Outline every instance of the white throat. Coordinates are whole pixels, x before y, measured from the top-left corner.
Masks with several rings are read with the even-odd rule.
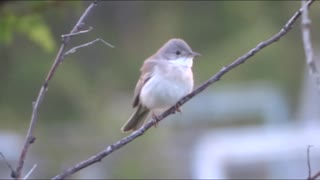
[[[179,66],[188,67],[186,68],[191,68],[193,64],[193,57],[187,57],[189,58],[182,57],[180,58],[176,59],[178,60],[174,60],[168,61],[174,65]]]

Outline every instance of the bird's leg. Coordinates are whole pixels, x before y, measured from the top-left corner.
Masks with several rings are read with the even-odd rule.
[[[155,115],[152,111],[152,116],[154,123],[154,127],[156,128],[157,127],[158,123],[160,120],[157,115]]]
[[[175,111],[179,112],[181,115],[182,111],[179,106],[178,104],[179,103],[175,104]]]

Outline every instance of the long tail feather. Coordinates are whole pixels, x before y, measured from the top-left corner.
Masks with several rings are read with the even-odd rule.
[[[122,128],[121,127],[122,132],[126,132],[131,130],[135,130],[141,127],[144,122],[150,111],[149,109],[141,105],[139,105],[137,109],[132,115]]]

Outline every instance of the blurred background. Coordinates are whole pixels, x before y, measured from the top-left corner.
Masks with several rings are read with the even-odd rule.
[[[175,37],[183,38],[195,50],[203,55],[194,61],[195,88],[222,68],[280,30],[287,21],[302,4],[298,1],[135,1],[101,1],[86,20],[86,27],[94,27],[91,32],[72,38],[68,48],[101,38],[115,46],[113,49],[100,42],[67,56],[50,82],[48,91],[40,108],[35,134],[37,139],[29,152],[23,174],[26,174],[34,164],[39,164],[30,178],[50,178],[67,168],[89,157],[115,142],[128,135],[119,130],[134,110],[131,106],[134,87],[140,75],[139,69],[145,59],[151,55],[169,39]],[[320,98],[314,82],[305,65],[305,57],[302,43],[299,18],[292,31],[279,41],[260,52],[245,63],[225,75],[222,79],[188,102],[182,107],[183,113],[171,116],[161,122],[157,128],[152,128],[140,137],[96,164],[73,175],[72,178],[306,178],[308,173],[307,164],[307,146],[314,145],[310,153],[313,172],[320,169],[320,149],[319,142]],[[12,165],[16,165],[28,126],[34,101],[57,53],[61,40],[61,34],[68,34],[90,2],[76,1],[1,1],[0,8],[0,150]],[[319,5],[316,1],[310,11],[313,46],[318,58],[320,20]],[[0,178],[9,178],[10,172],[1,158],[0,163]]]

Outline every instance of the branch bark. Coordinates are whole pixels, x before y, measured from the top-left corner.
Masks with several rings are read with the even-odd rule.
[[[319,71],[317,68],[317,64],[316,64],[312,46],[311,35],[311,21],[308,14],[308,7],[307,9],[305,5],[307,2],[306,0],[302,0],[301,3],[302,8],[303,6],[301,25],[302,34],[303,46],[305,51],[306,63],[307,63],[310,74],[315,78],[317,87],[320,92],[320,76]]]
[[[16,170],[11,173],[12,178],[19,179],[21,179],[21,174],[28,151],[30,147],[34,142],[36,138],[35,139],[34,132],[35,127],[38,117],[38,110],[43,100],[49,84],[49,82],[52,78],[55,73],[56,70],[61,62],[64,58],[64,52],[67,45],[70,40],[70,36],[67,36],[62,38],[62,43],[54,61],[40,90],[36,100],[32,105],[32,113],[30,122],[28,130],[24,144],[20,154],[19,160],[17,165]],[[84,25],[84,21],[89,14],[96,5],[98,3],[95,1],[89,5],[69,34],[74,34],[80,31]]]
[[[197,88],[191,93],[186,96],[176,103],[178,107],[181,106],[195,96],[200,93],[207,88],[212,84],[217,81],[225,74],[236,67],[243,63],[248,59],[260,51],[264,48],[277,41],[286,34],[292,29],[293,25],[301,15],[303,8],[300,8],[287,22],[280,31],[270,38],[260,43],[254,48],[240,57],[230,64],[224,67],[218,72],[213,76]],[[150,128],[155,124],[155,121],[151,119],[149,122],[144,125],[139,129],[135,131],[131,134],[124,138],[111,145],[110,145],[100,152],[86,160],[83,161],[75,165],[61,173],[52,178],[54,180],[63,179],[73,174],[82,169],[102,160],[102,159],[118,149],[124,146],[135,139],[142,135]],[[176,106],[173,106],[167,110],[158,117],[159,122],[171,114],[175,113]],[[315,0],[309,0],[305,5],[308,9]]]
[[[317,172],[317,173],[310,177],[309,176],[307,180],[315,180],[320,177],[320,171]]]

